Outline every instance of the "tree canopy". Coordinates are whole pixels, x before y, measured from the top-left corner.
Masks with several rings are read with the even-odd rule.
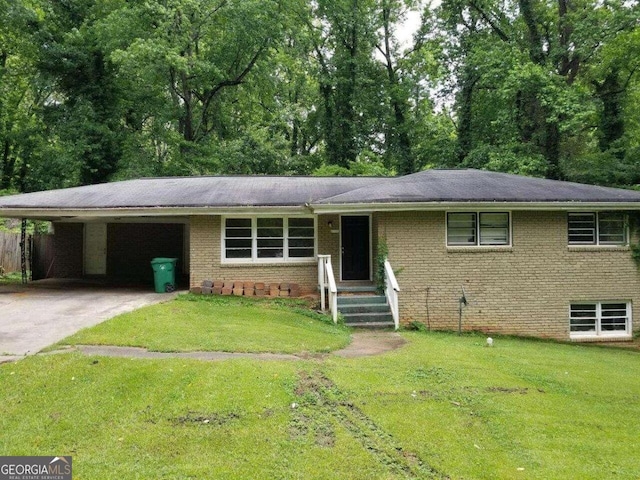
[[[235,173],[344,175],[405,174],[433,167],[469,167],[610,185],[628,186],[640,184],[640,8],[636,0],[447,0],[435,4],[420,0],[113,0],[0,0],[0,190],[32,191],[136,177]]]

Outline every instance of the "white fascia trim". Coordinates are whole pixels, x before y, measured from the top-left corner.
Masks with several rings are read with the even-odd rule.
[[[0,208],[0,217],[9,218],[25,218],[54,220],[59,219],[77,217],[135,217],[225,215],[260,215],[271,214],[282,215],[355,213],[366,214],[377,211],[460,211],[467,210],[498,211],[512,210],[561,211],[640,210],[640,202],[471,202],[405,202],[400,203],[335,204],[331,205],[308,204],[297,206],[245,206],[223,207],[142,207],[120,208],[90,208],[78,209],[56,208]]]
[[[460,211],[471,210],[494,211],[516,210],[541,211],[585,211],[640,210],[640,202],[516,202],[427,202],[423,203],[413,202],[403,203],[380,203],[329,205],[312,204],[311,207],[315,213],[322,214],[353,213],[368,213],[374,211]]]
[[[312,214],[311,207],[304,206],[268,207],[243,206],[233,207],[150,207],[73,209],[53,208],[49,209],[43,208],[0,208],[0,217],[11,218],[56,219],[79,217],[149,217],[223,215],[235,215],[239,214],[250,215],[263,215],[267,214],[288,215]]]

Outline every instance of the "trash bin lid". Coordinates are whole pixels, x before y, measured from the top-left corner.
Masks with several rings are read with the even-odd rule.
[[[177,262],[178,258],[172,258],[158,257],[151,260],[151,265],[156,264],[173,263]]]

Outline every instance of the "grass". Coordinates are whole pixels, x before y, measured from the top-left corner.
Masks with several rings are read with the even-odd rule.
[[[277,361],[235,360],[212,362],[86,357],[76,353],[29,357],[17,363],[0,365],[0,404],[4,405],[0,422],[0,451],[5,455],[74,455],[74,475],[84,479],[155,478],[266,478],[309,479],[431,478],[474,479],[635,479],[640,477],[637,449],[640,422],[640,354],[634,351],[497,337],[493,348],[486,347],[483,336],[416,332],[402,332],[409,343],[401,349],[379,356],[350,359],[329,356],[323,360]],[[207,302],[182,300],[170,305],[204,307]],[[279,311],[284,307],[259,305],[261,311]],[[257,308],[257,303],[241,303],[236,310]]]
[[[265,352],[293,353],[310,352],[326,352],[345,347],[349,341],[349,331],[346,327],[333,325],[326,316],[315,314],[304,300],[268,300],[215,296],[201,296],[188,294],[180,296],[174,301],[147,307],[121,315],[99,325],[83,330],[54,346],[83,344],[88,345],[111,345],[144,347],[154,351],[184,352],[189,351]]]
[[[322,478],[322,472],[331,472],[337,478],[348,478],[353,467],[374,477],[384,472],[383,466],[371,465],[369,455],[343,430],[337,431],[333,449],[290,438],[289,425],[296,365],[289,363],[235,361],[216,364],[177,360],[157,361],[110,359],[94,359],[69,354],[26,359],[17,364],[1,366],[3,414],[0,419],[0,450],[4,455],[53,454],[64,452],[74,457],[74,477],[87,479],[214,478],[242,479],[253,478]]]
[[[486,347],[482,336],[455,337],[449,334],[405,333],[412,342],[407,348],[383,357],[371,357],[349,365],[335,363],[331,376],[336,385],[361,404],[363,412],[402,445],[438,471],[455,478],[573,478],[588,479],[640,477],[640,465],[637,461],[637,437],[640,427],[640,356],[635,352],[500,337],[493,348]]]
[[[22,276],[21,272],[10,272],[12,273],[7,273],[3,275],[0,275],[0,285],[15,284],[21,284],[22,282]]]

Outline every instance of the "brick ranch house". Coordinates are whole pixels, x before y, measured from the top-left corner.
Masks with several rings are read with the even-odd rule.
[[[636,242],[635,219],[640,208],[640,192],[473,170],[431,170],[396,178],[358,177],[354,178],[235,176],[142,179],[10,196],[0,198],[0,216],[52,220],[55,230],[55,257],[51,276],[73,278],[91,276],[138,278],[151,282],[149,261],[156,256],[175,257],[191,288],[198,288],[204,280],[297,283],[303,293],[316,293],[326,265],[330,261],[338,290],[367,290],[373,284],[377,251],[384,240],[388,250],[388,261],[398,283],[388,295],[397,295],[396,320],[403,324],[419,321],[434,329],[458,329],[460,300],[463,288],[469,303],[463,310],[463,329],[581,341],[631,340],[640,312],[640,273],[633,259],[631,245]],[[351,308],[344,301],[339,310]]]

